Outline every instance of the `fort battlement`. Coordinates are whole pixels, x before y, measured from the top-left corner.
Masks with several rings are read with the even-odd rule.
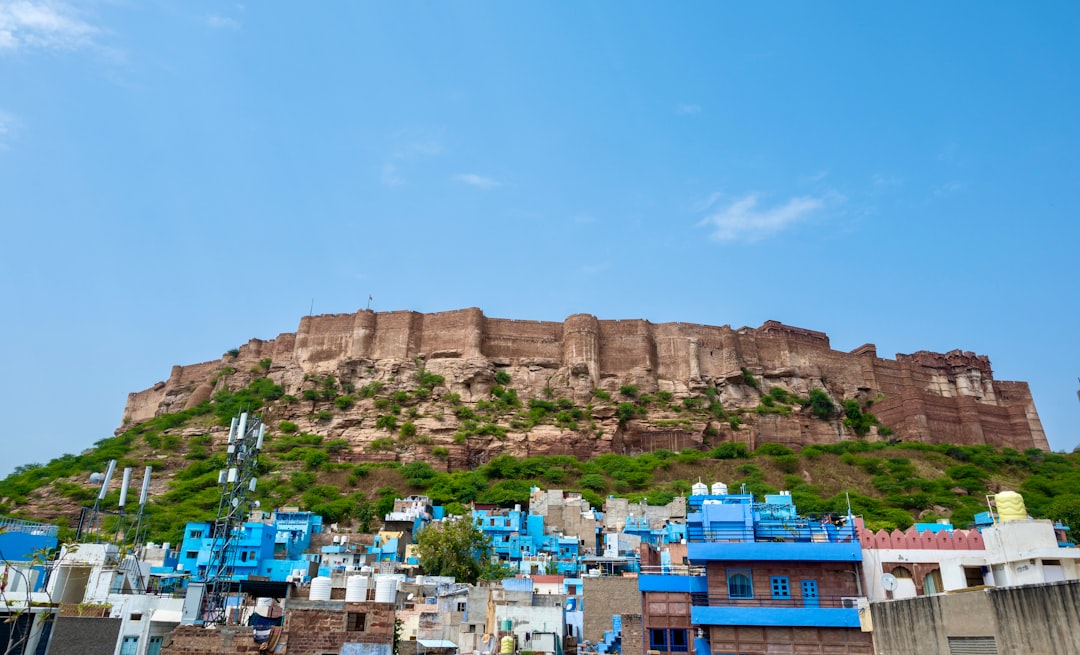
[[[603,320],[588,314],[574,314],[561,323],[486,317],[478,307],[430,314],[402,311],[304,316],[296,331],[268,340],[254,339],[239,348],[239,356],[173,368],[168,380],[129,395],[125,415],[128,422],[137,422],[205,400],[222,380],[221,371],[227,366],[242,373],[264,358],[272,359],[271,377],[296,396],[309,376],[333,375],[341,379],[392,378],[400,367],[421,365],[447,378],[447,385],[469,402],[485,398],[495,370],[509,371],[522,397],[538,396],[545,387],[585,404],[595,389],[617,390],[621,385],[635,384],[644,393],[667,391],[678,397],[698,394],[710,386],[719,390],[725,406],[752,408],[773,385],[804,396],[813,388],[823,388],[836,402],[851,397],[872,405],[872,411],[899,439],[1049,449],[1027,383],[994,380],[988,357],[958,350],[942,354],[922,351],[889,359],[878,356],[876,346],[867,343],[849,352],[833,351],[826,333],[767,321],[759,328],[702,325],[681,322],[653,323],[643,319]],[[761,417],[753,429],[752,440],[800,444],[833,441],[844,436],[842,427],[795,415]],[[744,370],[759,379],[760,389],[744,384]],[[682,443],[680,436],[666,433],[661,439]]]

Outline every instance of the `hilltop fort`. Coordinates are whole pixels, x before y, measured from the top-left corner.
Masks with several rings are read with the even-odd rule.
[[[1050,450],[1026,382],[994,380],[988,356],[965,352],[896,354],[895,359],[880,358],[873,343],[845,352],[833,350],[827,334],[769,321],[756,328],[602,319],[586,314],[569,315],[562,323],[491,318],[476,308],[428,314],[406,311],[304,316],[296,331],[268,340],[255,339],[215,361],[173,367],[169,379],[128,396],[124,426],[197,405],[223,389],[237,389],[264,375],[297,399],[329,377],[352,390],[375,382],[388,391],[414,389],[418,371],[442,377],[437,387],[417,401],[411,419],[423,439],[419,444],[403,440],[376,450],[370,444],[388,435],[377,424],[375,401],[359,396],[355,404],[318,414],[315,402],[275,403],[270,418],[298,422],[302,428],[345,440],[374,459],[430,460],[433,446],[444,448],[442,457],[459,466],[485,461],[492,453],[596,455],[605,452],[638,452],[658,448],[683,449],[736,441],[752,447],[769,441],[798,446],[855,438],[900,440]],[[436,408],[443,396],[468,405],[492,400],[492,389],[513,388],[520,399],[566,399],[589,413],[582,422],[525,426],[496,418],[503,427],[486,438],[460,438],[462,417]],[[826,420],[792,401],[789,411],[779,411],[765,398],[776,386],[784,390],[777,397],[805,398],[814,388],[824,391],[840,409],[844,400],[854,400],[880,423],[858,435],[844,424],[842,411]],[[728,420],[682,414],[682,401],[696,398],[720,404]],[[632,418],[617,413],[620,400],[652,399],[658,394],[668,402],[646,405]],[[634,399],[619,396],[632,388]]]

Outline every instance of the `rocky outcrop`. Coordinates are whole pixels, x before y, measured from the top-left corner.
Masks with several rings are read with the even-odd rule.
[[[310,402],[277,403],[267,411],[271,419],[296,421],[302,429],[349,441],[355,457],[446,462],[451,466],[472,466],[500,453],[592,455],[604,452],[638,452],[660,448],[677,450],[736,440],[753,447],[764,441],[801,445],[853,438],[839,420],[819,420],[795,405],[788,414],[754,414],[763,394],[774,386],[804,397],[812,388],[824,389],[838,406],[843,399],[858,399],[902,440],[1049,449],[1027,383],[995,381],[987,357],[957,350],[945,354],[921,352],[884,360],[871,343],[847,352],[832,350],[826,334],[769,321],[757,328],[672,323],[654,324],[644,320],[602,320],[581,313],[560,323],[491,318],[472,308],[442,313],[374,312],[303,317],[297,331],[266,341],[255,339],[217,361],[174,367],[168,380],[128,396],[124,426],[196,405],[222,388],[236,389],[265,374],[297,399],[327,375],[356,389],[378,380],[387,394],[416,388],[415,374],[422,369],[445,378],[427,397],[413,398],[402,421],[413,422],[420,439],[399,438],[374,424],[381,412],[370,397],[347,409]],[[568,398],[589,414],[571,424],[521,426],[506,418],[503,434],[455,440],[463,423],[445,399],[456,393],[466,405],[490,400],[497,374],[506,374],[520,398]],[[653,405],[645,415],[619,421],[615,409],[620,388],[631,385],[642,394],[671,393],[672,403]],[[742,424],[677,412],[679,401],[709,392],[730,412],[744,411]],[[615,396],[611,403],[595,400],[596,389]]]

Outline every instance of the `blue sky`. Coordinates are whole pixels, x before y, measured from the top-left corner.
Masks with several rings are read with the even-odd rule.
[[[474,306],[495,317],[560,320],[571,314],[754,327],[769,319],[827,332],[838,350],[876,342],[880,355],[961,348],[990,356],[997,379],[1029,381],[1052,448],[1070,450],[1078,444],[1077,194],[1080,178],[1080,41],[1074,37],[1080,11],[1076,3],[896,3],[561,3],[399,2],[259,3],[0,0],[0,218],[3,228],[0,408],[6,424],[1,472],[87,447],[119,425],[127,393],[167,378],[171,365],[207,361],[252,338],[293,331],[313,302],[316,313],[353,312],[374,295],[373,310],[439,311]]]

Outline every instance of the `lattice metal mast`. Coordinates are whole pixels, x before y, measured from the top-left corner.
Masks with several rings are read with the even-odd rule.
[[[258,417],[249,418],[246,412],[232,419],[229,431],[226,468],[219,472],[219,484],[222,488],[218,512],[211,537],[213,541],[205,578],[207,591],[204,607],[204,619],[206,623],[224,623],[226,619],[226,600],[229,584],[234,572],[237,544],[244,531],[244,523],[250,512],[257,481],[256,477],[258,456],[263,444],[265,426]]]

